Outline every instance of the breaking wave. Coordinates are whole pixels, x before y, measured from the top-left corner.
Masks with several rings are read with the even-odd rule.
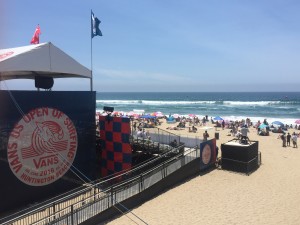
[[[212,104],[218,105],[247,106],[258,106],[279,105],[300,105],[300,102],[296,101],[165,101],[153,100],[155,101],[149,100],[96,100],[97,104],[112,105],[112,104],[119,105],[201,105],[214,105]]]

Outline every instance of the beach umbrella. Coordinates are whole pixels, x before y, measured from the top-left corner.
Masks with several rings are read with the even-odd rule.
[[[99,115],[103,116],[105,116],[109,115],[105,112],[104,112]]]
[[[139,114],[133,111],[131,111],[126,114],[129,116],[133,116],[131,117],[138,118],[140,115]]]
[[[143,115],[141,116],[140,117],[140,118],[151,119],[156,118],[156,116],[148,115]]]
[[[117,111],[115,111],[110,114],[112,115],[119,115],[121,113]]]
[[[177,118],[181,116],[178,114],[175,114],[171,115],[175,118]]]
[[[153,116],[160,117],[164,117],[164,114],[162,112],[158,111],[156,112],[155,113],[154,111]]]
[[[274,125],[283,126],[285,125],[281,122],[279,121],[275,121],[271,123]]]
[[[196,115],[194,114],[188,114],[189,117],[196,117]]]
[[[267,125],[263,123],[258,127],[261,129],[263,129],[267,127],[269,125]]]
[[[295,121],[296,124],[300,124],[300,119],[299,119]]]
[[[126,114],[129,116],[134,116],[136,113],[132,111],[131,111]],[[137,115],[138,115],[138,114],[137,113]]]
[[[219,121],[224,119],[219,116],[215,116],[217,117],[213,118],[213,120],[216,120]]]

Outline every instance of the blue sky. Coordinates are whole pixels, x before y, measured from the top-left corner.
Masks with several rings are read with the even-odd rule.
[[[253,0],[249,1],[231,0],[212,0],[208,1],[200,0],[109,0],[77,1],[63,0],[41,1],[33,5],[26,1],[8,0],[1,0],[1,12],[0,21],[1,31],[0,48],[8,48],[28,45],[34,32],[36,25],[40,23],[41,31],[40,42],[51,42],[85,66],[91,69],[90,9],[101,21],[100,28],[104,36],[93,38],[93,60],[94,90],[99,91],[300,91],[300,85],[300,12],[300,1],[280,0]],[[78,78],[76,79],[56,79],[52,90],[89,90],[90,80]],[[34,90],[34,80],[14,80],[1,83],[1,88]]]

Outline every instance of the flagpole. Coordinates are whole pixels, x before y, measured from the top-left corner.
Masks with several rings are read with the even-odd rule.
[[[90,82],[91,87],[91,91],[93,91],[93,53],[92,44],[92,40],[94,36],[102,36],[102,33],[99,28],[99,24],[102,22],[96,17],[94,17],[94,15],[91,9],[91,78]]]
[[[93,36],[91,35],[90,39],[91,37],[91,73],[90,86],[90,90],[93,91],[93,55],[92,42]],[[92,11],[91,9],[90,19],[91,21]],[[91,30],[92,28],[92,23],[91,25]]]
[[[93,91],[93,56],[92,41],[92,37],[91,39],[91,73],[90,86],[90,90]]]

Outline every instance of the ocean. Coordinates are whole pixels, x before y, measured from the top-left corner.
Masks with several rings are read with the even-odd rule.
[[[209,118],[212,117],[220,116],[224,119],[233,120],[239,120],[249,118],[254,122],[261,120],[266,119],[270,122],[278,120],[286,124],[294,124],[295,120],[300,118],[300,92],[175,92],[97,92],[96,97],[96,112],[102,112],[104,106],[114,107],[114,111],[123,112],[129,112],[135,110],[144,110],[146,114],[159,111],[166,115],[178,114],[184,116],[191,114],[195,114],[201,118],[207,114]]]

